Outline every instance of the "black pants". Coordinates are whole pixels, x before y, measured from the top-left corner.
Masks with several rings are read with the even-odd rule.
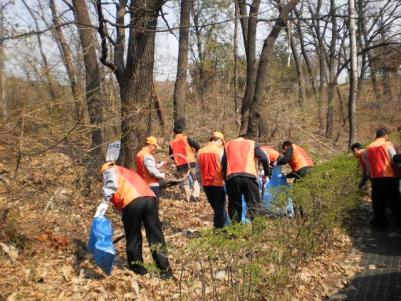
[[[387,203],[392,211],[397,226],[401,228],[401,211],[400,186],[400,181],[394,178],[376,178],[371,180],[372,184],[372,202],[374,218],[374,222],[375,226],[382,227],[386,227],[387,225],[385,210]]]
[[[214,212],[214,227],[216,228],[220,228],[224,227],[225,221],[225,192],[224,187],[220,186],[204,186],[204,190],[208,200]]]
[[[154,193],[156,197],[156,202],[157,212],[159,212],[160,202],[160,193],[161,191],[160,186],[150,186],[150,188]]]
[[[291,174],[294,179],[294,183],[295,182],[303,181],[301,180],[307,175],[311,173],[312,169],[312,167],[307,166],[303,168],[302,168],[295,172],[292,172]]]
[[[258,185],[256,180],[248,177],[240,176],[234,176],[227,181],[226,184],[227,193],[229,201],[228,206],[228,211],[230,218],[233,222],[240,222],[242,213],[242,201],[241,196],[244,195],[245,199],[248,209],[249,216],[251,220],[257,215],[262,208]]]
[[[151,197],[141,197],[134,200],[123,209],[122,216],[126,239],[126,250],[129,267],[135,272],[143,274],[146,271],[142,265],[143,261],[142,252],[142,240],[141,227],[143,222],[145,228],[147,239],[152,251],[152,256],[155,261],[157,266],[162,270],[169,270],[169,262],[166,253],[166,247],[156,206],[155,198]]]

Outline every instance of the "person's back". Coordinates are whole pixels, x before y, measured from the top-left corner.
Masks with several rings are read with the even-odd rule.
[[[295,172],[296,172],[306,167],[313,167],[314,164],[312,159],[303,148],[298,145],[294,144],[292,144],[293,148],[293,152],[292,157],[290,163],[291,169]]]
[[[394,177],[395,175],[394,170],[392,164],[392,158],[395,154],[394,148],[391,142],[384,137],[379,137],[372,143],[367,147],[367,154],[371,175],[372,178]]]
[[[276,150],[273,148],[269,146],[265,145],[260,147],[267,155],[269,160],[270,165],[274,165],[280,156],[280,153]]]
[[[255,141],[249,140],[241,137],[236,139],[235,139],[228,142],[225,147],[225,152],[227,161],[227,165],[226,178],[228,180],[234,176],[239,175],[245,176],[257,179],[257,172],[255,156]]]
[[[205,147],[201,148],[198,153],[198,160],[201,173],[202,185],[205,186],[224,186],[224,181],[222,173],[221,160],[223,155],[224,149],[223,147],[218,145],[212,141],[208,143]]]

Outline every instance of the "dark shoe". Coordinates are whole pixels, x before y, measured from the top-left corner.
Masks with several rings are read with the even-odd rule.
[[[136,264],[134,264],[130,266],[130,270],[131,270],[135,273],[141,275],[145,275],[149,272],[148,271],[143,265]]]
[[[169,268],[165,270],[161,270],[160,273],[160,278],[164,280],[172,279],[175,280],[175,276],[174,278],[171,268]]]

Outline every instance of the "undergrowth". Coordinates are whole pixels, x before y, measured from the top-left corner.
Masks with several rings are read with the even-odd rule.
[[[354,159],[346,156],[340,156],[315,167],[312,173],[303,181],[295,184],[285,191],[281,191],[277,198],[277,202],[286,202],[289,196],[298,207],[303,208],[305,216],[292,219],[285,218],[257,217],[251,225],[235,224],[220,230],[208,230],[186,247],[182,260],[190,259],[196,264],[181,273],[180,282],[180,296],[186,301],[185,295],[194,288],[202,300],[285,300],[290,298],[291,292],[287,289],[289,284],[296,281],[295,274],[310,258],[320,253],[330,246],[335,228],[341,226],[358,203],[358,192],[357,188],[358,174],[357,166]],[[185,286],[191,289],[185,291]]]

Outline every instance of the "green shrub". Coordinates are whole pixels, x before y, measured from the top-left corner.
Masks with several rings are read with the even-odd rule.
[[[296,205],[302,207],[306,217],[293,219],[257,217],[251,225],[235,224],[220,230],[208,230],[202,233],[201,237],[192,241],[186,248],[180,260],[197,263],[185,270],[181,271],[180,288],[185,287],[199,288],[194,290],[180,291],[180,297],[186,296],[185,300],[193,298],[205,300],[284,300],[289,298],[289,293],[286,288],[289,283],[295,281],[295,271],[311,257],[317,254],[326,246],[330,245],[334,228],[340,225],[347,219],[348,215],[357,205],[358,195],[357,185],[358,179],[358,169],[354,159],[346,156],[340,156],[315,167],[312,173],[303,181],[295,184],[290,188],[280,193],[277,198],[277,203],[285,203],[289,197],[293,199]]]

